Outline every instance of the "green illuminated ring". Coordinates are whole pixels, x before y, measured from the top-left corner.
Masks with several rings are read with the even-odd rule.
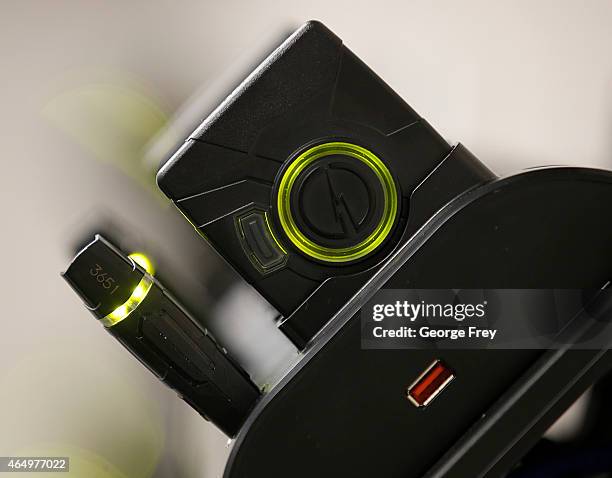
[[[125,319],[144,301],[153,284],[153,278],[146,272],[126,302],[121,305],[100,320],[103,325],[108,328],[113,326]]]
[[[279,186],[277,200],[277,206],[280,223],[289,240],[301,251],[309,256],[322,261],[337,263],[348,262],[364,257],[373,251],[383,242],[390,232],[394,224],[398,207],[397,193],[395,183],[390,172],[383,162],[372,152],[362,147],[347,142],[329,142],[312,147],[298,156],[288,167],[282,176]],[[359,160],[369,167],[375,174],[379,180],[383,190],[384,198],[384,210],[380,221],[372,233],[359,244],[344,248],[331,248],[317,244],[309,239],[299,230],[291,212],[291,192],[296,180],[304,169],[320,158],[335,154],[345,155]]]

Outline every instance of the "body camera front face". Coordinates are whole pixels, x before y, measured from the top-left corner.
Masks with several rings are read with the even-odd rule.
[[[367,281],[388,255],[407,239],[407,228],[416,229],[425,218],[410,215],[411,197],[419,185],[442,163],[452,149],[437,133],[321,23],[309,21],[270,55],[200,126],[173,157],[159,170],[158,185],[217,251],[282,314],[281,328],[299,347],[303,347],[333,315]],[[479,180],[491,177],[487,172]]]

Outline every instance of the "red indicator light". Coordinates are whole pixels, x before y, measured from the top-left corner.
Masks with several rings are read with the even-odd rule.
[[[439,360],[436,360],[407,388],[407,397],[414,406],[421,407],[427,406],[455,377],[454,372]]]

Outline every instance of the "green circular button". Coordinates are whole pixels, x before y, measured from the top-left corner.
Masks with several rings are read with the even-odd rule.
[[[360,146],[344,142],[330,142],[314,146],[302,153],[287,167],[280,180],[277,199],[277,211],[281,225],[287,237],[296,248],[308,256],[321,261],[336,263],[353,261],[368,255],[381,245],[393,228],[398,210],[397,190],[392,175],[384,163],[372,152]]]

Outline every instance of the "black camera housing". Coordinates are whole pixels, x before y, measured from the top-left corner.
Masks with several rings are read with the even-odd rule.
[[[296,32],[267,59],[205,120],[157,174],[158,185],[217,251],[280,312],[279,327],[299,348],[303,348],[342,306],[367,282],[386,259],[417,230],[430,215],[459,192],[492,178],[493,174],[463,147],[452,149],[445,140],[321,23],[309,22]],[[305,150],[326,143],[347,143],[372,151],[384,164],[392,176],[397,196],[397,209],[391,229],[378,247],[364,257],[340,263],[318,260],[303,254],[289,238],[282,226],[277,205],[278,187],[284,172]],[[311,222],[321,223],[333,232],[335,211],[331,200],[328,206],[316,201],[318,191],[326,192],[315,184],[310,195],[304,194],[311,204],[300,203]],[[366,184],[364,190],[374,181],[357,171],[357,179],[343,183],[341,176],[338,195],[359,213],[360,202],[368,202],[372,210],[381,205],[350,187],[355,182]],[[414,197],[419,189],[426,189],[427,198]],[[250,225],[241,229],[241,221]],[[422,186],[427,181],[433,186]]]

